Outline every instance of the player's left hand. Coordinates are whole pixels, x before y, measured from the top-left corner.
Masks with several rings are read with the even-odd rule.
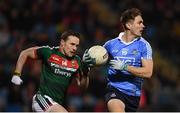
[[[128,64],[125,63],[120,60],[110,60],[110,62],[109,63],[111,68],[118,70],[127,70],[127,68]]]
[[[88,52],[88,49],[86,49],[83,55],[82,62],[83,60],[83,64],[84,63],[89,67],[91,67],[95,65],[95,59],[91,58]]]

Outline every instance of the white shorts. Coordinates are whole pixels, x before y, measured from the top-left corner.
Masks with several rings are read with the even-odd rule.
[[[53,99],[46,95],[36,94],[33,96],[32,106],[32,110],[38,112],[49,112],[51,110],[51,106],[59,103],[56,103],[58,102],[53,101]]]

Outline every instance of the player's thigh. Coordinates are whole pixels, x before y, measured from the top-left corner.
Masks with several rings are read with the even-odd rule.
[[[111,112],[125,112],[125,104],[119,99],[112,98],[114,99],[110,99],[107,103],[108,110]]]

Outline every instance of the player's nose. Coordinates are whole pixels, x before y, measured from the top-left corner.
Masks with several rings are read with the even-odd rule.
[[[143,23],[142,26],[143,30],[145,27],[145,25]]]
[[[74,45],[72,49],[73,51],[74,53],[77,49],[76,45],[75,47]]]

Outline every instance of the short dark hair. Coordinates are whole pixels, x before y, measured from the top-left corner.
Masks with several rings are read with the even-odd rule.
[[[127,29],[125,24],[130,20],[134,20],[136,16],[140,15],[141,17],[142,14],[140,10],[136,8],[132,8],[130,9],[129,9],[125,11],[121,14],[120,20],[125,30],[126,29]]]
[[[61,36],[61,40],[67,41],[65,40],[67,40],[69,36],[75,36],[80,39],[80,33],[70,30],[66,30],[68,31],[63,32]]]

